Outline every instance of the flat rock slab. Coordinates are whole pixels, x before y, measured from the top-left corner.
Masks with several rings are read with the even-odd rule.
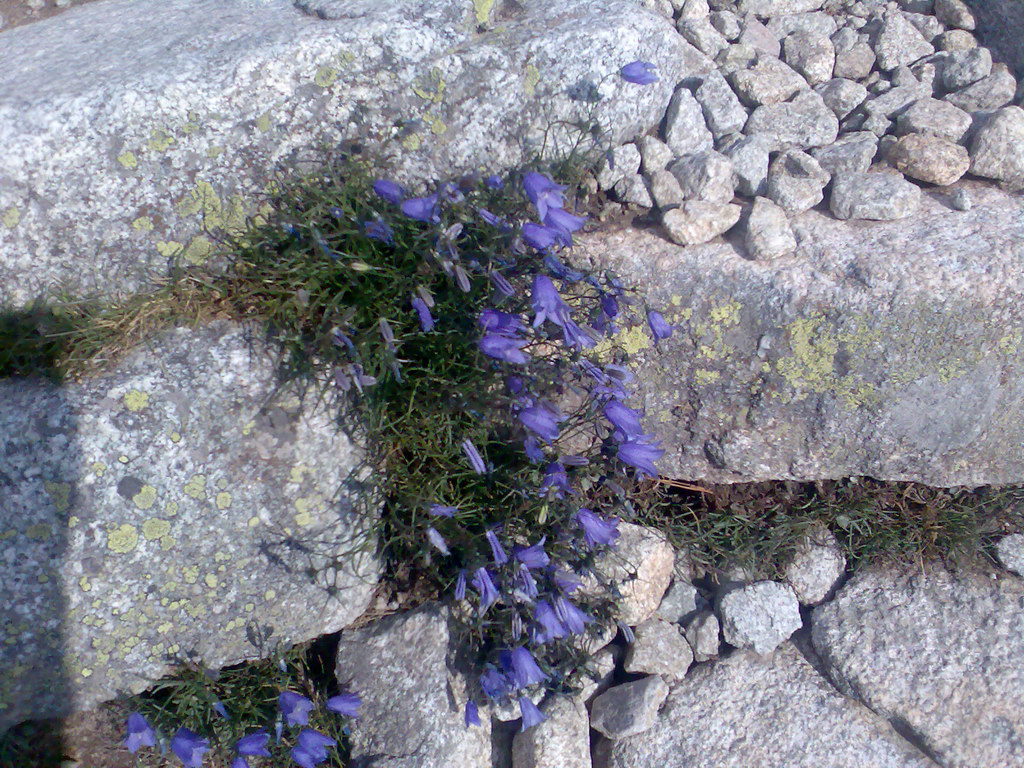
[[[934,569],[915,575],[899,575],[880,569],[863,573],[849,582],[831,602],[813,611],[812,642],[839,687],[884,717],[899,721],[944,768],[976,768],[980,766],[1016,766],[1024,764],[1024,607],[1024,583],[1013,577],[994,580],[982,574],[958,578]]]
[[[465,678],[449,671],[453,652],[447,614],[435,606],[428,605],[411,612],[390,616],[361,628],[343,633],[339,645],[335,672],[341,685],[363,697],[359,718],[352,726],[352,764],[388,768],[445,768],[449,766],[484,768],[491,766],[491,719],[483,716],[481,726],[467,728],[462,718],[468,689]]]
[[[655,724],[648,731],[604,745],[609,768],[637,768],[641,766],[661,766],[665,768],[844,768],[936,768],[934,763],[897,735],[890,725],[863,706],[840,695],[823,679],[789,642],[764,659],[749,651],[738,651],[725,660],[697,667],[685,680],[673,686]]]
[[[216,238],[241,228],[278,168],[317,158],[317,148],[352,140],[375,148],[374,165],[416,185],[480,169],[495,171],[519,165],[547,141],[548,150],[579,139],[548,127],[595,119],[604,131],[601,146],[623,144],[660,122],[677,82],[710,71],[713,63],[677,35],[670,20],[627,0],[571,0],[523,5],[466,0],[416,0],[335,4],[351,11],[332,21],[304,12],[289,0],[108,0],[71,9],[55,18],[0,33],[0,259],[0,305],[20,306],[58,282],[75,295],[136,290],[167,272],[169,262],[200,264],[209,258]],[[646,87],[628,83],[616,75],[621,66],[638,59],[656,63],[661,80]]]
[[[154,338],[102,375],[60,388],[37,379],[0,380],[0,539],[0,731],[25,718],[57,716],[146,688],[178,662],[191,657],[213,669],[271,653],[279,642],[293,643],[342,629],[364,611],[377,581],[379,566],[373,557],[351,552],[367,517],[354,507],[356,483],[352,474],[362,455],[336,427],[331,414],[279,389],[274,360],[263,343],[240,326],[218,322],[199,330],[173,329]]]
[[[749,261],[738,244],[726,242],[685,248],[669,243],[657,230],[601,232],[581,238],[576,260],[614,268],[678,329],[655,349],[644,326],[623,332],[616,339],[638,359],[638,402],[667,451],[659,465],[663,475],[712,482],[742,482],[782,479],[810,480],[862,475],[941,486],[1013,483],[1024,479],[1024,307],[1024,200],[985,185],[969,187],[976,204],[969,212],[953,211],[944,196],[925,194],[919,213],[897,222],[844,222],[813,210],[792,219],[798,245],[793,255],[768,262]]]

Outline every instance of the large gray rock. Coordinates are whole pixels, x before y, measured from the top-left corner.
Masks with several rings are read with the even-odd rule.
[[[341,19],[327,20],[301,11],[289,0],[108,0],[71,9],[55,18],[5,31],[0,46],[0,268],[0,304],[22,305],[51,284],[63,280],[71,293],[131,291],[166,273],[170,259],[190,264],[206,261],[215,238],[241,227],[278,165],[288,166],[314,148],[351,139],[373,144],[380,171],[392,166],[398,179],[416,184],[480,168],[495,170],[515,166],[539,148],[548,128],[563,121],[597,120],[612,146],[629,141],[659,122],[677,82],[709,71],[712,63],[677,35],[670,21],[627,0],[564,0],[508,6],[490,33],[476,31],[494,3],[447,0],[348,3]],[[623,65],[638,58],[656,63],[660,81],[646,86],[630,84],[614,74]],[[579,137],[556,131],[547,141],[565,147]]]
[[[1013,76],[1004,69],[994,67],[992,74],[961,90],[948,94],[944,97],[948,102],[961,109],[968,112],[995,110],[1008,105],[1014,100],[1016,94],[1017,82]]]
[[[675,553],[663,535],[654,529],[621,522],[616,546],[600,553],[593,568],[598,579],[588,579],[584,586],[588,593],[604,593],[615,596],[615,618],[635,627],[655,613],[671,581]]]
[[[744,224],[744,243],[751,259],[762,261],[769,260],[791,254],[796,248],[796,240],[785,210],[767,198],[757,196],[748,212]]]
[[[639,673],[656,674],[669,682],[683,678],[693,661],[692,651],[679,626],[654,616],[635,628],[635,640],[628,650],[624,662],[624,670],[629,673]]]
[[[769,140],[756,136],[740,136],[723,144],[721,152],[732,161],[737,184],[737,189],[740,194],[751,196],[763,195],[766,187],[771,144]]]
[[[686,200],[697,200],[715,203],[730,203],[733,199],[736,187],[732,162],[722,154],[709,150],[684,156],[668,165],[668,170],[675,176]]]
[[[809,87],[805,79],[789,66],[773,56],[761,54],[752,67],[735,71],[730,76],[730,83],[741,100],[750,108],[784,102],[800,90],[805,90]]]
[[[800,212],[811,208],[822,201],[824,189],[831,177],[811,155],[800,151],[789,151],[778,155],[769,167],[767,195],[770,199],[790,213]]]
[[[992,70],[992,58],[988,48],[976,47],[967,50],[954,52],[946,59],[942,72],[943,85],[947,91],[955,91],[966,87],[990,75]]]
[[[663,140],[677,157],[712,149],[714,138],[705,121],[703,109],[692,93],[686,87],[678,87],[669,104],[665,116]]]
[[[741,214],[740,206],[730,203],[719,203],[696,200],[684,202],[680,207],[664,212],[662,216],[662,225],[673,242],[683,246],[696,245],[706,243],[725,233],[737,223]]]
[[[361,484],[353,473],[361,454],[336,427],[331,413],[288,389],[278,392],[275,359],[255,330],[219,322],[198,330],[182,328],[162,332],[101,375],[59,388],[39,380],[0,380],[0,578],[4,596],[0,603],[0,731],[24,718],[61,716],[146,687],[193,653],[206,667],[217,668],[271,652],[278,642],[298,642],[342,629],[364,611],[376,584],[379,566],[374,557],[357,553],[367,517],[352,507]]]
[[[796,594],[789,585],[771,581],[761,581],[730,590],[720,600],[719,612],[724,640],[738,648],[749,648],[762,655],[769,653],[793,634],[802,624]]]
[[[904,179],[901,174],[894,172],[871,172],[867,173],[840,173],[833,177],[829,208],[838,219],[865,219],[883,221],[905,218],[917,211],[921,198],[920,188]]]
[[[837,116],[841,120],[864,102],[867,97],[867,89],[861,84],[851,80],[840,78],[834,78],[819,85],[815,89],[822,97],[825,103]]]
[[[742,482],[779,478],[804,480],[862,475],[946,486],[1016,483],[1024,477],[1024,460],[1018,447],[1024,440],[1023,306],[1024,201],[988,185],[968,184],[975,203],[971,211],[952,213],[944,201],[924,195],[917,213],[896,222],[845,222],[813,210],[792,217],[799,244],[793,258],[764,264],[745,259],[741,244],[725,242],[680,249],[654,232],[608,231],[579,238],[578,257],[612,269],[638,287],[679,329],[656,349],[640,327],[621,336],[637,363],[638,400],[667,452],[658,463],[664,475],[708,482]]]
[[[609,768],[638,768],[646,765],[667,768],[843,768],[870,766],[874,768],[936,768],[935,764],[898,736],[889,724],[859,704],[839,695],[810,665],[792,645],[788,643],[765,659],[751,652],[738,652],[724,660],[695,669],[685,681],[673,687],[655,724],[644,733],[604,745]]]
[[[669,692],[669,686],[657,675],[652,675],[613,687],[600,695],[593,701],[591,709],[591,727],[611,739],[621,739],[641,733],[654,725],[657,720],[658,711]]]
[[[512,761],[513,768],[591,768],[589,716],[585,707],[581,701],[565,696],[558,696],[541,708],[547,719],[538,725],[516,734],[513,740]]]
[[[468,727],[464,724],[464,708],[467,696],[479,699],[479,691],[471,690],[464,677],[453,668],[453,657],[456,653],[450,637],[447,614],[435,606],[425,606],[414,611],[390,616],[364,627],[343,633],[339,642],[335,672],[341,686],[362,696],[361,716],[351,725],[352,759],[353,764],[371,764],[379,768],[439,768],[456,765],[471,768],[489,768],[491,764],[491,721],[481,716],[482,726]]]
[[[811,154],[819,163],[824,170],[831,175],[847,172],[855,172],[862,173],[868,170],[877,152],[878,146],[878,138],[868,130],[843,134],[833,144],[811,150]]]
[[[936,185],[950,185],[959,180],[969,169],[971,162],[967,149],[946,138],[923,134],[910,134],[899,139],[888,152],[887,158],[890,163],[909,178]]]
[[[702,107],[706,123],[716,140],[729,134],[741,131],[746,122],[748,115],[734,92],[721,74],[716,70],[707,75],[695,92],[695,97]]]
[[[787,102],[757,107],[750,116],[745,129],[746,134],[763,136],[775,150],[794,149],[806,149],[831,144],[837,137],[839,129],[838,119],[819,94],[809,90],[799,93]]]
[[[796,31],[783,40],[783,57],[786,63],[805,78],[813,86],[823,83],[832,78],[835,61],[835,52],[834,45],[825,33],[807,31]]]
[[[994,580],[982,574],[954,577],[936,568],[908,575],[896,574],[880,569],[857,575],[832,601],[814,611],[812,642],[834,680],[846,694],[856,697],[880,715],[899,723],[942,765],[951,768],[1024,765],[1024,638],[1024,584],[1013,578]]]
[[[898,115],[896,125],[898,134],[920,133],[938,136],[959,143],[966,135],[972,124],[971,115],[946,101],[929,98],[923,98],[913,103]]]
[[[881,70],[890,71],[899,66],[910,64],[934,52],[934,48],[902,13],[893,12],[886,15],[873,41],[878,65]]]
[[[1007,569],[1019,575],[1024,577],[1024,534],[1013,534],[1002,537],[996,544],[996,553],[1001,565]]]
[[[784,578],[793,589],[801,605],[816,605],[828,598],[845,571],[846,559],[836,538],[828,529],[823,526],[812,529],[801,540],[796,550],[784,569]]]
[[[971,163],[971,172],[976,175],[1007,182],[1016,187],[1024,186],[1024,109],[1017,107],[1006,107],[990,117],[978,131],[972,140],[970,149]]]

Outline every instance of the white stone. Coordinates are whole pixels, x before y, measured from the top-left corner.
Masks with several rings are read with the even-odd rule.
[[[975,135],[970,145],[971,171],[975,175],[1007,182],[1015,186],[1024,185],[1024,108],[1011,106],[1000,110],[990,117]]]
[[[797,245],[793,231],[785,211],[769,199],[762,197],[756,197],[744,223],[744,242],[750,257],[758,261],[775,259],[792,253]]]
[[[596,696],[611,687],[617,662],[625,655],[621,646],[609,645],[599,650],[588,659],[585,668],[579,672],[579,681],[582,686],[576,698],[588,703]]]
[[[647,184],[650,194],[655,206],[663,210],[680,205],[686,198],[675,176],[669,170],[661,170],[647,176]]]
[[[669,585],[674,562],[674,550],[662,534],[654,529],[623,522],[619,524],[620,535],[614,548],[603,551],[596,559],[594,570],[600,580],[600,584],[609,584],[609,593],[616,595],[614,616],[629,626],[635,626],[653,615]],[[584,585],[588,593],[604,593],[598,585],[589,582]],[[669,215],[680,209],[675,209],[664,214]]]
[[[861,84],[854,81],[842,78],[834,78],[815,87],[815,91],[820,95],[825,103],[836,115],[839,120],[843,119],[864,102],[867,97],[867,89]]]
[[[680,156],[709,149],[713,147],[713,137],[706,124],[701,106],[692,93],[686,87],[679,87],[672,97],[665,118],[665,142],[676,156]]]
[[[828,37],[802,31],[793,33],[783,40],[783,58],[786,63],[805,78],[812,87],[832,79],[835,60],[835,48]]]
[[[992,74],[965,88],[945,96],[945,100],[963,110],[969,112],[996,110],[1008,105],[1013,101],[1016,95],[1017,83],[1012,74],[1002,65],[994,65]]]
[[[934,52],[934,48],[902,13],[895,12],[887,14],[874,40],[876,57],[879,68],[885,72],[905,64],[910,64]]]
[[[695,98],[702,107],[706,123],[716,140],[728,135],[742,130],[748,118],[748,114],[723,76],[716,70],[704,77],[702,82],[695,92]]]
[[[953,51],[966,50],[972,48],[977,47],[978,43],[974,35],[969,32],[964,30],[955,29],[946,31],[937,37],[933,42],[938,51]]]
[[[830,180],[830,176],[812,156],[802,151],[788,151],[777,156],[772,162],[769,168],[767,190],[767,196],[789,213],[795,213],[810,209],[822,201],[824,196],[823,190]]]
[[[762,106],[755,109],[747,123],[745,130],[748,134],[764,136],[774,150],[801,149],[828,145],[835,141],[839,130],[838,119],[815,91],[807,90],[799,93],[788,102]]]
[[[725,143],[722,148],[722,153],[732,161],[737,183],[737,191],[741,194],[749,196],[763,195],[766,188],[770,145],[767,139],[757,136],[742,136],[735,140]]]
[[[620,179],[637,174],[640,170],[641,154],[635,143],[628,143],[614,148],[611,153],[610,162],[608,158],[603,159],[598,171],[597,181],[600,188],[606,190],[611,189]]]
[[[1012,534],[1003,537],[998,541],[995,548],[1000,563],[1004,568],[1024,577],[1024,534]]]
[[[781,61],[770,56],[760,54],[752,68],[736,70],[729,77],[729,81],[742,102],[750,107],[784,102],[797,92],[809,88],[806,80],[798,73]]]
[[[781,44],[778,38],[763,24],[751,14],[741,20],[741,31],[738,42],[770,57],[777,58],[781,55]]]
[[[658,676],[652,675],[641,679],[613,687],[596,698],[591,705],[591,727],[613,740],[625,738],[646,731],[656,723],[659,709],[669,693],[668,685]]]
[[[589,718],[585,706],[577,699],[564,696],[558,696],[541,706],[541,710],[547,719],[533,727],[518,733],[513,737],[512,768],[591,768]]]
[[[949,27],[970,31],[975,29],[975,18],[969,7],[961,0],[935,0],[935,15],[939,21]]]
[[[836,142],[827,146],[810,150],[811,154],[819,163],[823,169],[831,175],[843,172],[866,172],[870,167],[872,162],[876,155],[878,146],[878,137],[870,131],[862,131],[842,134]]]
[[[677,25],[678,32],[684,39],[706,55],[713,58],[720,52],[728,47],[729,43],[718,31],[706,17],[701,19],[681,19]]]
[[[965,50],[952,52],[946,61],[942,74],[942,80],[944,88],[949,91],[956,91],[964,88],[990,75],[993,63],[991,54],[987,48],[976,47]]]
[[[699,595],[698,590],[689,582],[677,577],[673,581],[663,598],[656,612],[657,616],[669,622],[678,623],[684,623],[686,619],[697,611]]]
[[[816,605],[828,598],[845,571],[846,560],[836,539],[827,528],[821,527],[809,532],[801,541],[789,563],[785,566],[784,577],[793,589],[801,605]]]
[[[719,609],[724,637],[727,642],[738,648],[749,648],[762,655],[769,653],[790,637],[802,624],[797,597],[790,586],[773,581],[762,581],[731,590],[721,598]]]
[[[904,218],[914,213],[920,205],[921,191],[919,187],[905,180],[901,173],[895,172],[838,173],[833,177],[830,204],[832,214],[841,219],[865,219],[883,221]]]
[[[735,42],[739,37],[741,33],[741,28],[739,18],[735,13],[726,10],[712,12],[710,18],[712,23],[719,32],[730,42]]]
[[[913,103],[898,115],[896,125],[897,134],[902,135],[913,133],[928,134],[945,138],[958,143],[966,136],[972,122],[970,114],[945,101],[929,98],[923,98]]]
[[[923,134],[910,134],[899,139],[887,154],[887,160],[896,168],[908,177],[927,183],[943,186],[953,184],[963,176],[970,168],[971,162],[967,149],[945,138]]]
[[[652,136],[643,136],[637,142],[641,156],[641,168],[644,174],[649,175],[664,170],[674,157],[671,149],[662,141]]]
[[[614,185],[613,190],[621,202],[646,208],[652,208],[654,203],[643,177],[637,173],[622,178]]]
[[[693,661],[692,651],[679,625],[654,617],[644,622],[634,630],[635,640],[627,650],[624,665],[625,672],[656,674],[669,682],[682,680]]]
[[[673,242],[685,246],[705,243],[724,233],[738,222],[741,211],[740,206],[733,204],[725,204],[702,201],[688,201],[678,208],[667,211],[662,216],[662,223]]]
[[[695,617],[686,627],[685,636],[693,651],[694,661],[699,663],[711,660],[718,657],[720,646],[720,624],[714,613],[709,611],[704,611]]]
[[[735,180],[732,162],[723,154],[712,151],[705,151],[680,157],[669,165],[668,170],[677,178],[685,200],[699,200],[716,203],[728,203],[733,199],[735,191]]]
[[[800,33],[820,38],[829,37],[837,31],[836,17],[824,11],[807,12],[774,16],[767,23],[768,29],[781,40],[794,33]]]

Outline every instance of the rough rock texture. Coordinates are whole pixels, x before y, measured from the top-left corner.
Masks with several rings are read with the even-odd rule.
[[[886,16],[874,40],[875,51],[879,68],[884,71],[890,71],[902,65],[910,64],[921,58],[934,52],[933,46],[926,41],[910,21],[901,13],[895,12]]]
[[[679,330],[656,349],[640,327],[620,336],[637,360],[638,399],[667,451],[659,463],[666,476],[713,482],[836,478],[858,475],[943,486],[1012,483],[1024,476],[1020,445],[1024,440],[1024,310],[1018,298],[1024,291],[1024,273],[1020,268],[1024,234],[1024,201],[985,184],[964,182],[975,202],[970,211],[953,213],[943,199],[924,196],[918,213],[897,222],[844,222],[813,210],[792,219],[799,244],[792,259],[766,263],[748,261],[738,245],[726,242],[682,249],[653,232],[609,231],[581,237],[576,256],[613,269],[637,285]]]
[[[1017,83],[1013,76],[1001,68],[979,81],[959,91],[948,94],[945,98],[948,102],[968,112],[995,110],[1008,105],[1014,100],[1017,87]]]
[[[671,21],[626,0],[566,0],[508,7],[500,20],[487,20],[488,2],[474,4],[491,31],[480,35],[473,4],[463,0],[349,3],[344,17],[329,21],[301,11],[289,0],[109,0],[76,8],[53,19],[5,31],[0,54],[0,304],[22,305],[55,281],[65,280],[72,293],[130,291],[167,272],[168,260],[196,263],[207,259],[214,239],[201,231],[203,221],[214,236],[238,229],[278,164],[286,164],[324,142],[331,147],[348,138],[370,143],[401,180],[420,183],[481,167],[496,170],[518,164],[537,148],[550,124],[594,115],[614,145],[631,139],[658,123],[679,80],[709,71],[712,63],[675,33]],[[637,58],[656,63],[659,82],[639,87],[610,74]]]
[[[1019,575],[1024,577],[1024,534],[1014,534],[1003,537],[996,545],[996,553],[1000,563],[1007,569]]]
[[[467,697],[464,677],[449,672],[451,647],[447,614],[433,606],[427,606],[410,612],[387,617],[365,627],[342,634],[338,649],[335,673],[342,686],[358,692],[362,698],[360,716],[352,725],[352,760],[354,764],[371,764],[378,768],[440,768],[453,765],[484,768],[491,766],[490,719],[482,717],[482,727],[465,727],[463,709]]]
[[[659,676],[651,675],[638,680],[613,687],[596,698],[591,706],[591,727],[612,739],[619,739],[638,734],[650,728],[657,721],[658,711],[669,692],[669,687]]]
[[[1007,107],[992,115],[978,131],[971,143],[971,172],[976,175],[1008,182],[1015,187],[1024,187],[1024,109],[1017,107]]]
[[[831,602],[814,611],[811,638],[830,675],[843,691],[858,698],[880,715],[901,723],[929,753],[946,768],[976,768],[980,766],[1011,766],[1024,764],[1024,636],[1024,584],[1014,578],[993,580],[982,574],[957,578],[935,569],[907,576],[878,569],[857,575]]]
[[[757,197],[747,214],[744,224],[744,244],[751,259],[762,261],[769,260],[790,254],[796,249],[797,243],[785,210],[767,198]]]
[[[817,605],[827,598],[845,572],[846,560],[834,535],[824,527],[808,533],[800,543],[790,562],[785,565],[784,579],[792,587],[801,605]]]
[[[811,155],[800,151],[789,151],[778,155],[772,162],[769,169],[767,189],[767,197],[791,214],[810,209],[822,201],[824,188],[830,180],[830,176]]]
[[[657,609],[656,615],[666,621],[676,623],[683,623],[697,611],[699,594],[696,588],[690,583],[676,578],[666,592]]]
[[[722,153],[732,161],[737,183],[737,192],[750,196],[763,195],[766,187],[769,158],[770,142],[762,137],[752,136],[742,137],[726,142],[721,149]]]
[[[752,113],[746,125],[746,133],[762,136],[769,141],[773,149],[805,149],[823,146],[833,143],[838,135],[839,125],[835,115],[815,91],[803,91],[787,102],[757,107]]]
[[[712,149],[713,136],[706,123],[701,105],[687,88],[680,87],[673,96],[668,106],[665,118],[663,139],[676,157]]]
[[[900,173],[872,172],[868,173],[839,173],[833,179],[829,206],[833,215],[840,219],[862,219],[886,221],[908,217],[918,209],[921,198],[920,188],[904,179]]]
[[[334,426],[332,414],[286,390],[277,394],[276,363],[257,332],[219,321],[200,330],[173,329],[152,338],[104,374],[59,388],[39,380],[0,380],[0,578],[4,596],[0,604],[0,729],[29,717],[53,717],[145,688],[191,653],[212,669],[260,655],[259,636],[273,634],[265,653],[278,641],[297,642],[342,629],[365,610],[379,574],[375,558],[350,552],[366,518],[352,506],[360,485],[353,473],[360,453]]]
[[[735,183],[732,162],[722,154],[712,151],[705,151],[681,157],[667,167],[677,179],[686,200],[698,200],[716,203],[730,203],[734,197]]]
[[[695,669],[687,679],[673,687],[655,724],[644,733],[606,745],[609,768],[638,768],[645,765],[666,768],[801,768],[936,768],[935,764],[911,747],[884,721],[859,704],[841,696],[787,643],[766,659],[749,652],[738,652],[724,660]]]
[[[605,551],[598,557],[594,568],[603,583],[610,583],[612,594],[616,594],[616,618],[631,626],[635,626],[643,622],[655,612],[670,583],[674,562],[674,551],[662,534],[650,528],[621,522],[619,526],[620,535],[614,548]],[[585,588],[590,592],[596,586],[585,583]]]
[[[990,48],[996,60],[1005,62],[1015,69],[1018,76],[1024,76],[1024,48],[1021,44],[1021,35],[1024,30],[1024,5],[1017,0],[967,0],[967,4],[970,8],[976,20],[975,32],[981,44]]]
[[[967,149],[945,138],[923,134],[910,134],[899,139],[889,151],[887,157],[888,161],[909,178],[940,186],[953,184],[965,174],[972,164]]]
[[[966,135],[971,126],[971,115],[947,102],[931,98],[925,98],[915,102],[902,112],[897,119],[897,134],[921,133],[933,135],[948,139],[954,142],[960,142]]]
[[[644,622],[635,629],[635,642],[628,648],[624,665],[625,672],[656,674],[669,682],[683,678],[693,661],[692,651],[679,626],[655,617]]]
[[[540,708],[548,719],[537,726],[516,734],[513,741],[512,762],[513,768],[591,768],[590,749],[590,730],[588,713],[582,702],[568,697],[560,696]]]
[[[843,134],[834,144],[811,150],[811,154],[819,163],[824,171],[833,176],[840,173],[862,173],[868,170],[878,150],[878,138],[868,130]]]
[[[736,648],[749,648],[760,654],[768,654],[786,640],[801,626],[798,601],[791,586],[770,581],[761,581],[728,591],[721,599],[719,609],[724,639]]]
[[[715,614],[706,610],[694,618],[686,627],[685,636],[692,649],[694,661],[705,662],[718,656],[720,645],[719,633],[720,629],[719,622]]]
[[[662,217],[663,226],[672,240],[681,245],[686,246],[706,243],[729,230],[739,219],[741,211],[740,206],[727,203],[718,203],[696,200],[686,202],[678,208],[665,212]]]

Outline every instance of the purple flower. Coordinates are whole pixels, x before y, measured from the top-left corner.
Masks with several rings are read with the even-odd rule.
[[[326,757],[319,759],[300,747],[296,746],[291,749],[290,753],[293,761],[301,768],[315,768],[315,766],[324,761]]]
[[[143,746],[156,746],[156,732],[140,712],[132,712],[127,719],[127,735],[123,742],[128,751],[133,754]]]
[[[378,218],[363,222],[362,226],[367,237],[386,243],[393,243],[393,229],[382,219]]]
[[[567,630],[573,634],[582,634],[585,630],[585,625],[592,622],[594,620],[574,604],[562,596],[558,596],[555,600],[555,610],[558,617]]]
[[[484,567],[480,567],[476,571],[472,580],[472,584],[479,594],[480,598],[479,613],[482,615],[492,605],[498,600],[499,596],[498,590],[489,573]]]
[[[552,462],[545,468],[545,474],[541,488],[541,495],[553,491],[554,498],[563,499],[566,492],[573,493],[569,483],[567,474],[564,467],[558,462]]]
[[[608,521],[586,508],[580,508],[575,516],[576,523],[583,529],[586,544],[591,547],[612,545],[619,535],[617,526],[618,522],[614,517]]]
[[[547,319],[562,327],[570,314],[570,308],[561,297],[548,276],[537,274],[532,281],[531,295],[532,307],[535,314],[533,324],[534,328],[538,327]]]
[[[550,559],[544,549],[544,544],[547,537],[543,537],[537,544],[525,547],[520,546],[515,548],[513,554],[514,558],[520,562],[527,568],[541,568],[546,566],[550,563]]]
[[[478,318],[478,324],[487,331],[494,333],[505,335],[512,335],[520,331],[525,330],[525,326],[517,315],[512,314],[492,309],[484,309]]]
[[[552,578],[557,588],[567,594],[571,594],[576,590],[582,586],[582,582],[577,575],[561,570],[554,570],[552,573]]]
[[[485,185],[491,189],[498,190],[502,189],[504,186],[504,181],[497,175],[492,174],[486,177],[484,180]]]
[[[524,191],[537,210],[539,217],[543,220],[547,214],[549,208],[560,208],[564,206],[564,202],[562,193],[566,187],[557,184],[548,177],[542,174],[534,172],[529,172],[524,175],[523,182]]]
[[[524,339],[520,339],[496,333],[487,333],[478,342],[478,346],[483,353],[490,357],[507,362],[517,364],[524,364],[529,362],[530,356],[521,350],[528,342]]]
[[[515,290],[509,281],[500,273],[493,270],[489,272],[489,276],[496,290],[504,296],[509,297],[515,295]]]
[[[483,459],[475,446],[471,440],[467,438],[461,444],[462,449],[474,472],[478,474],[486,474],[487,469]]]
[[[436,223],[440,221],[438,210],[438,193],[432,195],[416,198],[411,198],[401,203],[401,211],[408,217],[418,221],[429,223]]]
[[[270,752],[267,750],[266,746],[270,738],[269,734],[261,730],[253,734],[240,738],[236,744],[235,749],[240,755],[255,756],[270,756]]]
[[[570,282],[577,282],[584,278],[584,273],[571,269],[558,260],[554,254],[549,253],[544,256],[543,262],[545,266],[552,274],[560,279],[566,280]],[[568,245],[572,244],[570,236]]]
[[[530,435],[525,438],[524,443],[524,449],[527,456],[532,463],[538,463],[544,460],[544,454],[541,449],[537,440],[534,436]]]
[[[466,572],[464,569],[460,569],[457,579],[454,593],[457,600],[462,600],[465,598],[466,590]]]
[[[181,727],[172,738],[170,744],[171,750],[182,762],[185,768],[201,768],[203,754],[209,749],[209,742],[187,728]]]
[[[411,303],[418,315],[420,326],[422,331],[427,332],[433,330],[435,322],[425,301],[418,296],[411,299]]]
[[[452,518],[459,509],[455,506],[447,506],[434,503],[428,508],[428,512],[430,515],[448,518]]]
[[[433,527],[428,527],[426,530],[428,541],[445,556],[451,555],[446,542],[442,535]]]
[[[673,332],[673,327],[668,324],[660,313],[652,310],[647,313],[647,318],[651,333],[655,341],[669,338]]]
[[[306,728],[298,735],[297,746],[317,758],[318,762],[326,758],[327,754],[327,748],[336,746],[337,742],[333,739],[315,730]]]
[[[560,241],[560,232],[556,229],[531,222],[528,222],[522,225],[522,230],[523,240],[530,246],[541,251],[546,250],[556,243]]]
[[[405,194],[405,189],[396,183],[389,180],[380,179],[373,182],[373,189],[380,197],[393,204],[397,205],[401,204]]]
[[[490,546],[495,564],[499,566],[508,562],[508,557],[496,535],[493,531],[487,531],[485,536]]]
[[[501,228],[504,224],[504,219],[484,208],[478,208],[477,211],[481,218],[489,225],[496,228]]]
[[[358,711],[362,702],[359,695],[351,692],[344,692],[328,699],[326,703],[327,709],[331,711],[346,717],[358,718]]]
[[[564,420],[564,416],[555,408],[545,403],[522,409],[517,415],[518,420],[528,429],[550,444],[558,438],[559,432],[558,423]]]
[[[660,448],[658,443],[650,443],[638,440],[628,440],[620,444],[618,452],[618,458],[628,465],[634,467],[641,476],[657,477],[659,473],[654,463],[666,452]]]
[[[580,455],[571,454],[561,456],[559,460],[563,465],[577,467],[588,466],[590,462],[588,458]]]
[[[522,689],[536,683],[541,683],[549,677],[540,669],[529,650],[523,646],[519,646],[508,651],[502,651],[499,655],[501,666],[515,689]]]
[[[603,408],[605,416],[617,430],[617,440],[632,439],[643,436],[643,431],[640,421],[640,413],[626,406],[616,399],[610,399]]]
[[[568,633],[551,604],[543,600],[538,600],[536,604],[533,617],[536,625],[533,629],[532,634],[533,641],[538,644],[543,644],[551,640],[566,637]]]
[[[231,720],[224,705],[221,701],[218,700],[213,703],[212,707],[217,714],[221,717],[226,720]]]
[[[628,82],[641,85],[647,85],[658,81],[658,75],[655,73],[656,67],[653,63],[637,60],[622,67],[620,71],[620,76]]]
[[[309,713],[313,707],[313,702],[305,696],[289,691],[283,691],[279,696],[278,700],[280,709],[288,725],[293,726],[297,724],[302,725],[307,725]]]
[[[478,711],[478,707],[474,701],[468,700],[465,706],[464,720],[466,728],[473,726],[481,726],[481,722]]]
[[[518,575],[518,579],[522,588],[522,594],[530,600],[536,599],[538,592],[536,582],[526,565],[520,564]]]
[[[582,217],[571,214],[561,208],[550,208],[543,220],[545,226],[554,230],[558,233],[557,240],[561,245],[568,247],[573,246],[572,233],[577,231],[587,222],[587,217]]]
[[[231,768],[252,768],[243,756],[238,756],[233,760],[231,764]]]
[[[507,677],[500,671],[492,667],[486,670],[479,678],[481,689],[486,696],[491,699],[497,701],[505,697],[511,689],[511,685]]]
[[[522,717],[522,724],[520,730],[522,732],[545,721],[547,718],[528,697],[519,697],[518,700]]]

